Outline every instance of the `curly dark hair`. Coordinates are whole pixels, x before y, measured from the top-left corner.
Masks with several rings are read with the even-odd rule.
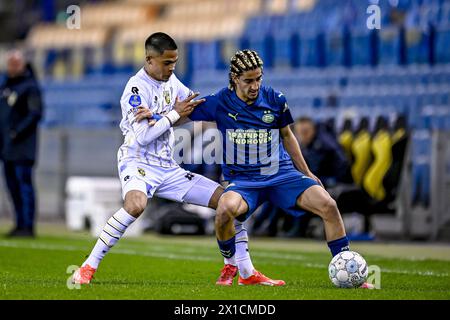
[[[246,49],[242,50],[236,52],[234,56],[230,60],[229,83],[229,88],[234,91],[235,85],[233,81],[233,76],[237,77],[241,75],[246,71],[253,70],[259,68],[263,69],[263,62],[256,51]]]

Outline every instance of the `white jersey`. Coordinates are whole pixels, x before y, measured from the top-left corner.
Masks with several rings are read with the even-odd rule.
[[[173,158],[173,151],[174,137],[173,128],[170,128],[156,139],[145,145],[140,145],[137,141],[135,133],[137,126],[135,122],[135,114],[137,107],[142,106],[147,107],[155,114],[165,115],[173,109],[177,97],[181,100],[185,99],[192,93],[189,89],[181,83],[174,73],[167,82],[158,81],[150,77],[142,67],[130,80],[129,79],[121,98],[122,119],[120,123],[120,128],[124,136],[124,142],[118,152],[118,162],[136,161],[162,167],[174,167],[178,165]]]

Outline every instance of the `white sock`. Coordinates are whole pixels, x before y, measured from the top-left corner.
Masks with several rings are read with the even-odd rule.
[[[248,236],[247,231],[244,224],[236,220],[235,219],[236,239],[235,237],[236,248],[236,252],[235,257],[239,272],[242,278],[247,278],[254,274],[254,267],[252,263],[248,249]]]
[[[129,214],[122,208],[121,208],[108,220],[101,233],[91,253],[87,259],[82,266],[88,264],[93,268],[97,269],[99,264],[106,254],[117,242],[122,236],[126,230],[128,226],[137,219]]]
[[[236,263],[235,256],[235,255],[230,258],[225,258],[224,256],[224,264],[229,264],[234,266],[238,265]]]

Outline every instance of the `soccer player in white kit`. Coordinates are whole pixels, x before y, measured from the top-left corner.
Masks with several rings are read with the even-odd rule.
[[[120,127],[124,135],[124,142],[118,152],[118,169],[121,182],[124,205],[108,220],[87,260],[73,273],[72,282],[80,284],[89,284],[104,255],[117,243],[128,227],[132,223],[142,214],[147,204],[147,199],[156,196],[171,200],[216,208],[223,189],[219,184],[205,177],[182,169],[175,161],[172,156],[174,140],[173,125],[182,117],[187,117],[202,100],[193,100],[197,96],[180,82],[173,72],[178,58],[177,45],[171,37],[163,33],[154,33],[145,42],[146,59],[144,67],[137,72],[128,82],[121,98],[122,119]],[[135,115],[141,107],[148,108],[153,114],[163,116],[158,122],[136,121]]]

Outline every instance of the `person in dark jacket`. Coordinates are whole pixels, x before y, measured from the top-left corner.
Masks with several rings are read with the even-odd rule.
[[[332,123],[329,121],[322,124],[316,124],[310,117],[301,117],[295,122],[293,131],[299,142],[305,159],[310,169],[322,182],[325,188],[329,190],[340,184],[352,183],[350,164],[346,157],[344,152],[334,135]],[[314,215],[308,212],[297,220],[292,222],[293,226],[289,233],[294,234],[298,234],[301,236],[306,236],[308,232],[309,221]]]
[[[325,124],[323,125],[316,125],[313,120],[307,117],[301,117],[294,123],[294,132],[301,145],[305,160],[313,173],[321,180],[325,187],[332,187],[337,183],[351,183],[350,169],[350,165],[342,149],[334,136],[330,133]]]
[[[4,171],[6,183],[13,202],[16,218],[16,226],[9,234],[9,236],[34,236],[35,206],[35,194],[32,180],[37,148],[37,136],[38,124],[41,118],[43,108],[40,90],[30,65],[26,63],[23,53],[15,49],[7,55],[7,78],[0,86],[0,117],[1,121],[0,130],[1,149],[0,156],[4,163]]]
[[[300,117],[294,124],[293,132],[299,142],[305,160],[313,174],[319,178],[326,188],[332,188],[339,184],[352,183],[350,168],[350,164],[346,157],[344,152],[333,135],[334,126],[331,121],[318,125],[310,117]],[[309,212],[299,217],[293,217],[284,214],[282,210],[270,204],[266,204],[261,210],[255,221],[253,228],[254,232],[258,233],[265,220],[270,220],[267,229],[270,235],[274,235],[278,232],[279,218],[284,217],[283,230],[284,236],[289,237],[301,236],[303,237],[308,236],[308,230],[309,222],[315,215]]]

